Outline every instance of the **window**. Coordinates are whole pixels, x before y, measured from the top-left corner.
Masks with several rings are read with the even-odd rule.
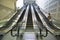
[[[23,5],[23,0],[17,0],[16,5],[17,9],[19,7],[20,9]]]

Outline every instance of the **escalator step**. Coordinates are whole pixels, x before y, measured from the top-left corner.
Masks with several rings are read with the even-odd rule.
[[[31,10],[31,6],[29,6],[28,18],[27,19],[26,29],[30,31],[32,28],[33,30],[33,26],[32,15]]]

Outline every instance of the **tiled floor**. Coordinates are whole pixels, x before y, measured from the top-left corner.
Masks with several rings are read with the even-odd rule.
[[[23,40],[37,40],[36,37],[35,33],[33,32],[27,32],[23,34]],[[44,38],[43,36],[43,40],[60,40],[60,37],[56,37],[49,33],[47,37]],[[12,37],[9,32],[8,34],[4,36],[2,40],[17,40],[16,37]],[[20,36],[19,39],[20,40]],[[39,40],[41,40],[40,38]],[[1,37],[0,36],[0,38],[1,38]]]

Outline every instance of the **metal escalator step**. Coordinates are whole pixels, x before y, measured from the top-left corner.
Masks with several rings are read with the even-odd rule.
[[[29,6],[28,17],[27,19],[26,30],[30,30],[28,31],[33,30],[33,26],[32,15],[31,10],[31,6]]]

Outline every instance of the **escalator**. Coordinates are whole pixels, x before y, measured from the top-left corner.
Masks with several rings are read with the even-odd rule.
[[[1,32],[3,30],[3,31],[8,30],[6,33],[6,34],[4,34],[4,36],[2,40],[6,40],[7,39],[7,40],[40,40],[40,39],[38,39],[38,37],[41,38],[41,40],[43,39],[43,37],[47,37],[48,36],[48,32],[50,32],[51,33],[51,31],[49,29],[50,28],[56,31],[56,30],[59,30],[60,31],[60,29],[57,29],[57,28],[56,29],[54,25],[50,23],[50,21],[48,20],[48,18],[46,18],[46,16],[43,14],[43,12],[39,9],[38,5],[33,3],[33,4],[28,4],[28,5],[26,5],[21,8],[21,11],[19,9],[17,12],[2,28],[0,28]],[[22,33],[21,32],[23,30],[21,27],[25,26],[24,27],[26,27]],[[37,31],[34,27],[36,26],[38,29]],[[42,33],[45,32],[45,35]],[[36,33],[36,31],[40,33]],[[25,25],[22,24],[25,23]],[[46,24],[47,26],[44,25]],[[44,22],[46,23],[44,24]],[[46,27],[49,27],[49,28]],[[8,39],[11,38],[11,39]],[[38,31],[38,30],[40,30]],[[9,32],[7,33],[7,32]],[[8,37],[10,37],[8,38]],[[9,29],[9,30],[8,29]],[[21,29],[22,29],[22,30]]]
[[[45,22],[42,21],[43,23],[46,22],[44,23],[48,26],[46,27],[51,33],[55,31],[58,32],[56,31],[60,32],[60,29],[56,28],[53,24],[54,23],[51,23],[48,19],[43,13],[38,6],[37,8],[35,4],[34,6],[35,8],[38,13],[38,14],[42,19],[41,20],[45,20],[43,21]],[[51,30],[50,31],[50,29],[51,29]],[[60,33],[59,34],[60,36]]]
[[[36,11],[34,6],[33,6],[36,18],[38,22],[41,27],[39,27],[43,30],[45,28],[37,12]]]
[[[16,18],[15,16],[17,15],[18,16],[18,18],[14,20],[17,20],[16,24],[14,26],[12,26],[12,28],[10,29],[9,27],[8,29],[10,29],[11,29],[6,32],[6,34],[4,34],[4,37],[2,38],[2,40],[6,40],[7,39],[8,40],[8,38],[6,37],[15,38],[13,40],[15,39],[16,40],[16,37],[13,37],[13,36],[19,36],[17,35],[16,34],[14,35],[15,32],[14,32],[14,29],[15,31],[18,31],[17,34],[19,34],[20,27],[21,25],[20,26],[18,26],[18,23],[21,22],[22,25],[22,22],[21,22],[24,16],[27,7],[27,4],[26,7],[24,7],[21,9],[22,11],[20,11],[18,13],[17,12],[15,16],[13,16],[12,20],[14,17]],[[11,36],[10,36],[10,31],[11,31]],[[12,39],[9,39],[9,40],[12,40]],[[19,29],[17,30],[17,28]],[[10,21],[7,21],[10,22]],[[21,15],[19,16],[19,15]],[[6,26],[8,26],[6,25]],[[17,14],[18,14],[18,15]],[[13,33],[14,32],[14,33]],[[9,36],[8,35],[9,35]]]
[[[19,19],[19,17],[21,21],[24,15],[24,13],[26,9],[26,6],[28,5],[26,5],[22,7],[20,12],[20,10],[19,9],[15,15],[13,15],[13,17],[4,25],[2,25],[4,26],[0,28],[0,31],[7,32],[12,29],[13,26],[17,24],[15,23],[19,23],[17,22]],[[22,17],[20,16],[22,15]],[[23,13],[23,14],[22,14],[22,13]]]

